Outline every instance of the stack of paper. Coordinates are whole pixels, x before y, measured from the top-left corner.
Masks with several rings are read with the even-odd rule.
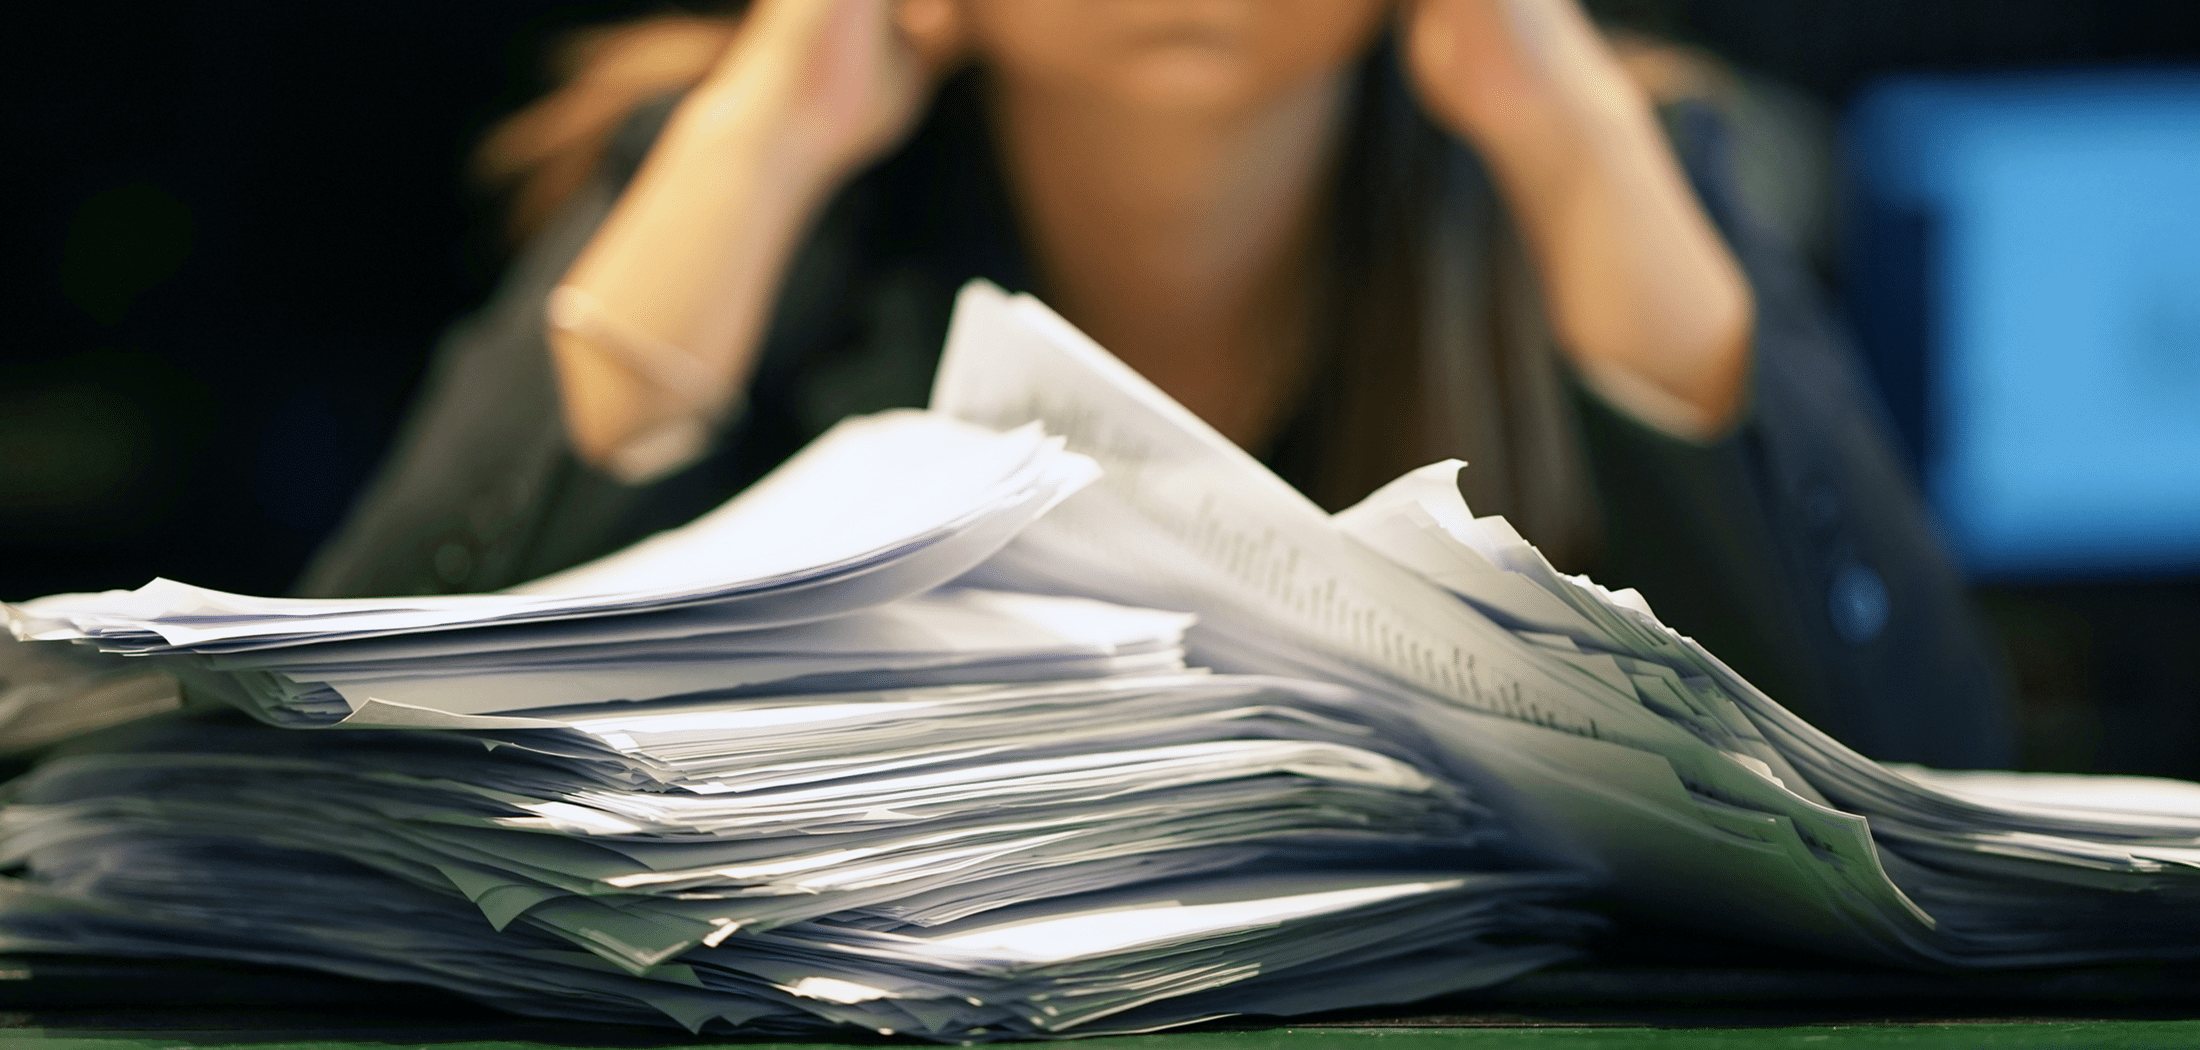
[[[1550,902],[1595,880],[1627,909],[1727,934],[1908,965],[2011,965],[2200,956],[2200,786],[1939,772],[1878,766],[1814,731],[1655,617],[1642,597],[1557,573],[1501,519],[1472,515],[1446,462],[1409,475],[1331,518],[1038,304],[978,284],[964,291],[936,390],[937,411],[852,421],[727,509],[619,555],[511,594],[326,603],[237,598],[160,583],[131,594],[56,596],[9,610],[17,634],[155,655],[194,688],[286,729],[200,718],[114,731],[16,782],[0,833],[0,947],[249,959],[435,983],[522,1011],[796,1033],[839,1024],[958,1040],[1135,1030],[1234,1012],[1290,1012],[1404,999],[1486,984],[1558,957],[1590,921]]]
[[[1487,948],[1476,934],[1561,929],[1579,919],[1518,902],[1539,892],[1535,876],[1445,873],[1238,875],[1193,881],[1155,882],[1049,901],[935,926],[872,929],[820,920],[753,935],[630,975],[522,923],[490,936],[467,903],[320,854],[124,831],[57,845],[44,852],[61,858],[32,882],[0,884],[6,940],[13,948],[227,959],[310,966],[361,977],[430,983],[518,1012],[590,1020],[662,1023],[668,1018],[696,1030],[732,1027],[753,1034],[815,1034],[828,1024],[968,1041],[1141,1030],[1241,1012],[1291,1013],[1411,999],[1506,979],[1553,957],[1550,948]]]
[[[74,648],[21,642],[0,633],[0,754],[29,750],[92,731],[173,710],[181,705],[176,683],[171,676],[135,662]]]
[[[1246,1010],[1287,1011],[1405,999],[1490,983],[1564,956],[1591,920],[1546,904],[1586,885],[1578,874],[1526,866],[1390,700],[1336,684],[1185,670],[1186,616],[1094,600],[934,585],[985,557],[1096,471],[1031,426],[998,433],[938,415],[903,413],[847,423],[736,503],[688,527],[512,595],[278,603],[157,584],[133,593],[51,597],[10,610],[19,633],[128,651],[272,726],[197,716],[90,740],[14,784],[0,816],[0,864],[24,870],[0,907],[0,946],[285,962],[439,984],[526,1012],[797,1032],[844,1024],[955,1040],[1138,1029]]]
[[[277,725],[466,727],[469,715],[763,686],[821,689],[1107,673],[1174,668],[1181,617],[970,592],[915,598],[980,561],[1096,473],[1092,462],[1031,426],[1000,434],[932,415],[904,412],[848,421],[745,494],[701,519],[588,565],[500,594],[337,600],[273,599],[224,594],[159,579],[135,591],[52,596],[9,609],[18,638],[89,641],[110,652],[197,656],[174,666],[202,684]]]
[[[284,599],[232,595],[159,579],[135,591],[58,595],[14,606],[7,615],[18,639],[88,640],[113,653],[240,652],[446,629],[555,621],[701,606],[721,629],[756,628],[822,620],[928,590],[966,571],[1096,474],[1095,466],[1034,426],[998,433],[921,413],[897,412],[846,421],[742,495],[696,521],[589,564],[502,593],[369,599]]]
[[[1699,646],[1659,624],[1642,597],[1557,573],[1499,517],[1474,517],[1458,494],[1456,461],[1419,470],[1332,519],[1034,300],[976,285],[964,291],[935,393],[935,407],[995,427],[1041,421],[1103,464],[1104,475],[972,574],[988,584],[1198,612],[1189,640],[1193,659],[1217,668],[1296,674],[1397,697],[1452,760],[1451,768],[1553,853],[1607,874],[1616,895],[1639,911],[1733,935],[1907,964],[2021,965],[2200,956],[2199,788],[2086,788],[2087,780],[1980,779],[1882,767],[1848,750],[1787,712]]]
[[[754,630],[721,604],[611,617],[222,652],[194,660],[160,661],[208,693],[222,695],[274,724],[486,728],[510,724],[484,715],[615,701],[639,701],[701,693],[837,691],[973,681],[1018,681],[1169,671],[1183,667],[1181,637],[1190,617],[1084,600],[952,588],[914,596],[825,621]]]
[[[1476,938],[1576,933],[1583,920],[1532,905],[1580,883],[1548,874],[1468,875],[1494,861],[1487,820],[1457,789],[1422,774],[1348,691],[1283,680],[1181,674],[1074,685],[970,687],[574,711],[565,728],[469,737],[451,733],[291,733],[249,726],[181,722],[48,763],[13,787],[0,862],[28,865],[33,881],[5,921],[15,947],[94,946],[320,964],[319,954],[373,961],[376,975],[436,979],[418,960],[383,950],[389,920],[339,922],[345,909],[417,908],[415,888],[472,900],[480,915],[435,932],[451,952],[480,952],[478,966],[439,959],[511,1006],[558,1014],[556,1000],[521,1001],[545,966],[509,972],[495,960],[518,949],[560,962],[558,985],[664,1012],[686,1024],[806,1015],[940,1037],[1068,1031],[1155,1000],[1223,987],[1293,967],[1353,966],[1384,975],[1387,999],[1489,982],[1567,954],[1544,940],[1498,948]],[[390,900],[331,901],[312,943],[293,947],[287,911],[264,916],[265,884],[302,854],[341,859],[390,883]],[[1205,1008],[1150,1008],[1135,1026],[1250,1008],[1219,995]],[[132,916],[132,931],[115,931],[85,905]],[[188,901],[148,874],[180,867]],[[737,992],[707,1014],[687,991]],[[326,891],[308,879],[289,892],[320,900]]]

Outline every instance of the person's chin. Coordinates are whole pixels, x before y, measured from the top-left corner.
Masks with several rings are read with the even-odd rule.
[[[1118,91],[1125,101],[1147,108],[1190,113],[1225,112],[1250,104],[1258,93],[1253,78],[1236,57],[1205,47],[1180,45],[1158,49],[1137,59],[1116,78]]]

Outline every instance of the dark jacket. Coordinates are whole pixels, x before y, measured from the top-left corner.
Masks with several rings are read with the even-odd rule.
[[[793,262],[741,410],[709,459],[652,486],[625,487],[578,462],[565,439],[542,324],[543,301],[646,151],[665,107],[631,120],[602,176],[515,265],[493,302],[446,337],[412,417],[379,474],[301,580],[300,594],[325,596],[494,590],[578,563],[694,517],[742,489],[844,415],[925,404],[956,289],[978,276],[1015,291],[1032,284],[974,92],[953,87],[903,149],[856,180],[833,200]],[[1711,214],[1733,246],[1757,293],[1758,322],[1752,411],[1733,435],[1709,447],[1667,439],[1579,392],[1564,393],[1595,490],[1599,582],[1640,588],[1667,623],[1697,639],[1790,708],[1872,757],[1954,767],[2006,765],[2011,745],[1997,669],[1912,482],[1893,453],[1882,415],[1799,265],[1754,231],[1727,191],[1719,123],[1710,113],[1685,107],[1668,116],[1677,151]],[[1376,63],[1374,106],[1411,107],[1408,94]],[[1288,449],[1274,465],[1296,483]]]

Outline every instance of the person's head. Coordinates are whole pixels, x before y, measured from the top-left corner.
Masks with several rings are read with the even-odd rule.
[[[1391,0],[933,0],[973,55],[1003,78],[1024,88],[1081,96],[1097,102],[1191,112],[1221,113],[1259,104],[1306,82],[1307,78],[1338,71],[1367,49],[1392,5]]]

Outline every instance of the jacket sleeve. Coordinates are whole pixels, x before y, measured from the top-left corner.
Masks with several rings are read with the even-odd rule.
[[[603,169],[523,251],[483,310],[452,327],[441,341],[406,422],[374,477],[355,501],[343,524],[315,555],[294,590],[303,597],[376,596],[497,590],[563,568],[624,545],[628,513],[648,490],[622,485],[577,460],[566,436],[544,326],[546,298],[608,212],[620,187],[645,153],[672,102],[668,99],[639,110],[615,138]]]
[[[1732,436],[1706,447],[1668,439],[1598,403],[1583,412],[1605,517],[1604,577],[1643,589],[1668,623],[1702,641],[1771,695],[1844,742],[1875,759],[1962,768],[2007,766],[2014,755],[2001,669],[1907,467],[1896,454],[1885,414],[1799,260],[1752,225],[1730,191],[1723,124],[1708,108],[1687,106],[1670,115],[1675,146],[1708,211],[1733,247],[1756,293],[1757,323],[1751,409]]]

